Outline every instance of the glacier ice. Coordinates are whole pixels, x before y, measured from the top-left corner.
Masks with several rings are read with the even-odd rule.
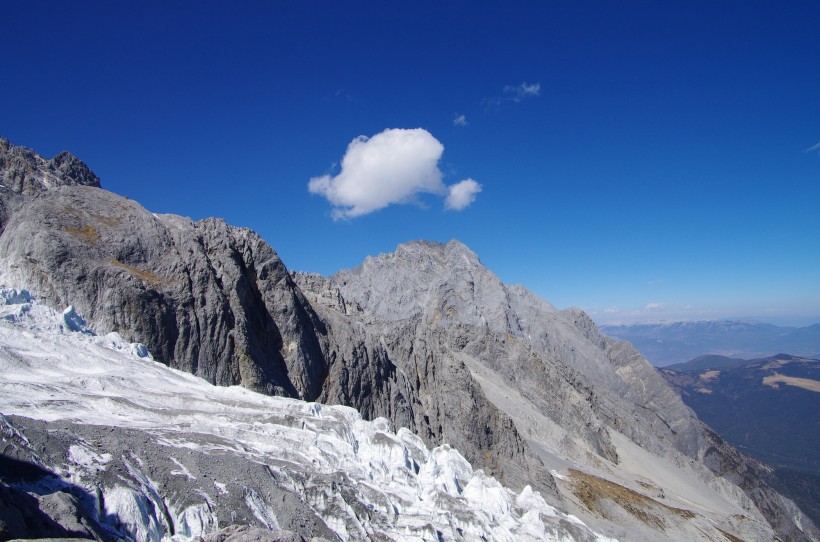
[[[603,540],[572,517],[557,511],[528,486],[517,494],[483,472],[472,468],[459,452],[446,444],[428,450],[420,438],[406,429],[394,430],[385,418],[365,422],[355,409],[261,395],[239,387],[216,387],[203,380],[152,361],[140,347],[126,343],[116,334],[92,335],[76,311],[57,312],[40,305],[31,295],[0,289],[8,313],[22,316],[0,321],[0,413],[51,421],[60,420],[141,430],[161,437],[162,446],[168,449],[169,476],[197,482],[186,461],[185,450],[210,450],[233,454],[264,465],[281,488],[297,497],[324,520],[339,540],[391,539],[396,540],[573,540],[565,524],[574,524],[586,538]],[[117,458],[81,443],[69,447],[67,478],[93,492],[100,480],[94,477],[116,458],[123,463],[129,473],[128,481],[107,479],[102,490],[105,517],[116,519],[133,541],[183,540],[217,530],[221,526],[212,507],[236,487],[227,479],[209,480],[197,504],[174,502],[161,483],[145,474],[143,460],[136,455]],[[241,499],[259,524],[273,530],[281,527],[277,507],[266,494],[246,486]]]

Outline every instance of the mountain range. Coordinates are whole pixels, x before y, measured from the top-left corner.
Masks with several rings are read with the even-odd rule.
[[[714,356],[703,356],[686,363],[662,368],[660,373],[681,393],[684,400],[703,420],[744,453],[764,462],[773,468],[768,477],[773,484],[796,501],[816,521],[820,520],[820,457],[817,452],[820,448],[820,360],[782,354],[765,358],[744,360]]]
[[[807,357],[820,357],[820,324],[803,327],[783,327],[765,323],[746,321],[719,320],[715,321],[688,321],[665,323],[643,323],[600,326],[601,331],[610,336],[630,341],[652,365],[662,367],[677,363],[684,363],[698,356],[711,354],[746,359],[760,358],[784,352]]]
[[[504,524],[512,534],[523,515],[541,518],[545,539],[702,540],[819,540],[820,533],[793,503],[765,484],[764,473],[704,425],[661,376],[629,343],[604,336],[582,310],[559,310],[522,287],[503,284],[463,243],[410,242],[330,277],[289,271],[273,249],[253,232],[215,219],[196,221],[173,215],[155,215],[133,201],[101,189],[98,177],[68,153],[49,159],[0,139],[0,282],[54,310],[68,307],[54,333],[110,338],[115,350],[150,353],[158,364],[179,376],[169,388],[157,364],[131,363],[129,377],[114,371],[95,378],[105,365],[57,347],[38,351],[10,339],[2,346],[4,438],[13,460],[36,466],[39,477],[2,479],[7,510],[26,495],[37,502],[25,513],[49,512],[59,491],[74,497],[74,517],[89,518],[90,531],[149,541],[173,535],[230,537],[238,529],[285,529],[294,537],[346,540],[401,539],[516,539],[486,526]],[[422,500],[367,489],[393,484],[328,454],[313,460],[316,453],[347,446],[330,438],[335,434],[389,473],[420,489]],[[64,340],[36,332],[27,332],[35,345]],[[432,458],[432,494],[419,478]],[[227,407],[194,413],[195,399]],[[28,309],[14,309],[13,326],[25,326]],[[445,518],[432,519],[426,494]],[[151,398],[176,394],[181,398],[168,404]],[[250,395],[221,395],[239,385]],[[14,294],[11,305],[31,303]],[[366,419],[376,424],[356,434]],[[280,409],[270,397],[289,401]],[[337,421],[322,423],[320,411]],[[61,382],[60,393],[47,387]],[[109,407],[111,416],[95,415]]]

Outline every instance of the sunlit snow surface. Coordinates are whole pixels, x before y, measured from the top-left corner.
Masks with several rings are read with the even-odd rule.
[[[480,471],[475,471],[458,452],[445,444],[429,451],[420,439],[405,428],[393,433],[387,420],[364,421],[355,409],[259,395],[240,387],[215,387],[196,377],[155,363],[142,345],[129,344],[116,334],[94,335],[72,308],[60,313],[41,305],[25,291],[2,289],[0,299],[0,412],[48,421],[64,420],[82,424],[107,425],[147,431],[163,435],[169,450],[190,448],[229,451],[269,466],[285,488],[293,492],[318,513],[341,540],[361,540],[379,537],[400,540],[436,540],[438,530],[446,540],[574,540],[569,530],[600,541],[576,518],[558,512],[528,487],[517,495]],[[124,487],[107,488],[106,508],[133,523],[135,538],[156,539],[164,535],[159,524],[144,516]],[[219,527],[203,505],[179,511],[177,521],[193,526],[188,532],[195,535]],[[259,523],[277,528],[276,510],[259,495],[249,491],[244,499]],[[69,451],[74,463],[91,469],[112,459],[77,446]],[[371,509],[366,524],[340,497],[341,485]],[[171,474],[192,477],[184,465],[171,458],[179,468]],[[336,488],[316,484],[316,479],[343,481]],[[228,480],[214,480],[215,492],[225,492]],[[72,482],[82,484],[82,476],[75,476]]]

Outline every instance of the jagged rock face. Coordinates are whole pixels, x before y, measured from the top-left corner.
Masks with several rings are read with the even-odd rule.
[[[133,341],[145,343],[159,360],[220,385],[238,384],[268,393],[311,398],[318,397],[327,369],[315,335],[319,324],[276,253],[252,231],[230,227],[215,218],[198,222],[175,216],[155,216],[136,203],[95,187],[62,186],[30,197],[10,219],[0,239],[0,267],[7,280],[25,284],[57,306],[76,304],[79,311],[102,329],[118,330]]]
[[[521,480],[542,480],[544,490],[555,492],[554,480],[547,477],[541,461],[556,464],[554,453],[591,468],[607,461],[616,469],[621,458],[612,434],[624,434],[637,446],[669,461],[669,466],[703,461],[713,473],[729,482],[719,482],[721,492],[742,504],[744,513],[761,517],[761,510],[784,539],[799,540],[805,535],[790,518],[797,517],[793,506],[768,488],[753,469],[745,469],[742,458],[712,444],[707,430],[654,370],[628,343],[603,336],[584,312],[574,309],[559,311],[524,288],[504,285],[461,242],[442,243],[416,242],[400,245],[396,252],[369,258],[360,266],[328,278],[295,272],[294,278],[328,328],[328,344],[323,347],[332,356],[331,377],[320,400],[352,404],[366,413],[391,417],[431,440],[467,437],[467,442],[455,441],[473,463],[490,469],[494,466],[474,452],[497,449],[498,444],[475,441],[480,428],[469,425],[470,412],[501,411],[493,419],[514,421],[510,430],[496,433],[505,436],[503,449],[513,448],[499,474],[512,485]],[[734,525],[729,529],[753,538],[763,536],[758,527]],[[712,472],[694,467],[688,475],[715,484]],[[666,539],[658,532],[626,535],[635,539]],[[410,417],[397,416],[396,396]],[[451,408],[465,403],[465,396],[473,399],[466,411]],[[659,519],[656,527],[674,521]],[[462,430],[449,430],[448,422]],[[743,471],[744,476],[726,475]],[[612,531],[604,522],[600,528]]]
[[[435,442],[482,435],[480,428],[470,427],[464,432],[463,420],[470,420],[478,397],[483,406],[487,401],[474,375],[486,367],[540,411],[563,428],[567,454],[576,452],[576,440],[595,455],[617,462],[617,452],[609,439],[608,426],[630,432],[635,440],[655,449],[665,439],[692,456],[697,454],[699,433],[693,415],[626,343],[614,343],[597,333],[591,321],[580,311],[559,311],[521,287],[507,287],[480,263],[476,255],[460,242],[445,244],[418,242],[399,246],[395,253],[372,257],[354,270],[342,271],[329,280],[314,275],[296,274],[295,279],[328,326],[331,344],[325,349],[336,356],[358,335],[361,344],[337,359],[369,360],[357,354],[372,342],[400,380],[396,392],[379,389],[385,379],[378,369],[361,370],[361,362],[353,363],[353,369],[332,368],[342,374],[330,379],[321,400],[354,405],[368,415],[389,416]],[[483,455],[497,446],[482,442],[463,443],[463,438],[455,441],[471,460],[488,469],[502,465],[509,471],[504,479],[513,485],[540,478],[554,492],[553,482],[528,448],[488,461]],[[453,400],[454,390],[472,390],[467,412],[446,411],[451,405],[465,402]],[[492,432],[496,435],[513,435],[503,449],[518,450],[523,439],[514,424],[509,430]],[[392,398],[399,396],[409,406],[410,420],[397,418]],[[626,392],[634,402],[625,403],[614,396]],[[355,385],[349,385],[349,371],[356,375]],[[432,387],[445,382],[443,394]],[[427,405],[412,404],[417,396]],[[375,367],[384,367],[375,354]],[[500,406],[490,401],[490,411]],[[509,458],[519,456],[518,466]],[[637,417],[643,424],[629,423]],[[459,430],[445,430],[455,424]]]
[[[0,231],[1,233],[10,216],[21,203],[21,196],[34,194],[60,186],[80,185],[100,187],[99,178],[79,159],[67,152],[63,152],[50,159],[44,159],[28,148],[13,145],[7,140],[0,136]]]
[[[68,152],[63,152],[50,159],[44,159],[30,149],[13,145],[7,140],[0,137],[0,184],[15,193],[22,194],[31,194],[59,186],[72,185],[79,185],[100,187],[100,180],[83,162]]]
[[[414,319],[424,326],[447,331],[446,336],[454,334],[450,346],[505,376],[516,388],[529,389],[528,397],[577,434],[582,435],[600,456],[615,459],[604,426],[630,431],[633,439],[648,447],[656,446],[659,440],[667,441],[680,451],[694,457],[701,446],[700,429],[693,414],[645,361],[626,343],[613,341],[600,334],[590,319],[578,309],[559,311],[521,286],[508,287],[483,265],[472,251],[457,240],[446,244],[417,242],[400,245],[394,253],[369,258],[356,269],[337,273],[332,279],[345,303],[354,303],[370,318],[380,321]],[[629,423],[635,418],[643,419],[642,425]],[[569,412],[566,405],[575,405],[575,412]],[[543,394],[544,389],[554,390],[552,394]],[[650,427],[651,434],[641,433]]]
[[[328,329],[326,349],[330,362],[330,372],[319,400],[331,404],[342,404],[356,407],[366,418],[385,417],[421,436],[428,445],[448,443],[455,447],[473,464],[517,489],[530,485],[545,494],[558,498],[554,480],[541,462],[529,451],[511,419],[488,400],[463,361],[446,347],[446,339],[438,331],[411,321],[362,325],[360,321],[328,312],[319,312]]]

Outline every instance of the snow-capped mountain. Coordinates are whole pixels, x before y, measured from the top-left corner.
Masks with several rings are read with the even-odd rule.
[[[583,539],[598,535],[628,540],[817,540],[817,530],[792,503],[765,485],[755,468],[703,424],[630,344],[603,336],[584,312],[560,311],[522,287],[505,285],[462,243],[412,242],[330,277],[289,272],[274,250],[254,233],[211,218],[198,222],[172,215],[154,215],[136,203],[86,182],[94,174],[47,176],[60,169],[30,151],[0,141],[0,178],[8,180],[0,192],[0,282],[38,293],[44,305],[59,308],[72,304],[99,336],[116,331],[127,343],[143,343],[159,363],[219,386],[213,393],[250,394],[235,386],[275,396],[318,403],[287,402],[303,412],[353,412],[328,405],[352,406],[364,420],[378,421],[376,434],[409,449],[456,449],[465,462],[449,469],[477,476],[485,488],[500,483],[513,520],[526,517],[530,492],[561,513],[542,512],[545,534]],[[267,416],[276,398],[235,401],[248,406],[243,417],[228,424],[247,428],[237,434],[224,427],[212,447],[185,447],[198,459],[186,464],[174,442],[143,437],[126,420],[143,418],[128,409],[144,404],[186,427],[197,427],[198,415],[186,410],[194,398],[168,408],[140,399],[151,378],[137,378],[105,405],[114,412],[124,409],[119,426],[98,415],[117,437],[109,440],[112,466],[102,481],[125,479],[154,497],[152,510],[167,500],[164,522],[202,501],[174,497],[200,490],[217,503],[227,499],[237,511],[264,501],[270,513],[218,516],[220,527],[249,522],[291,530],[301,536],[398,538],[397,531],[369,534],[392,524],[379,514],[395,496],[351,492],[340,480],[365,487],[342,460],[331,479],[331,491],[341,491],[342,501],[326,495],[318,506],[310,483],[250,493],[229,480],[281,480],[273,465],[300,481],[296,471],[312,464],[312,452],[292,440],[279,464],[278,452],[259,458],[256,443],[243,440],[258,433],[265,442],[284,437],[264,425],[291,415]],[[525,533],[497,514],[486,520],[453,518],[482,516],[482,504],[459,500],[472,482],[458,477],[458,497],[445,491],[434,508],[454,511],[430,524],[445,539],[504,539],[505,534],[487,534],[485,525],[508,524],[514,538]],[[25,421],[28,441],[45,440],[41,448],[55,456],[46,466],[57,469],[71,434],[96,443],[99,431],[84,423],[66,426]],[[211,477],[227,465],[241,465],[225,477],[226,494],[214,499]],[[46,384],[41,381],[7,395],[17,405]],[[193,377],[180,374],[179,393],[190,384],[194,394],[205,398]],[[250,462],[223,455],[228,448],[254,456]],[[403,520],[413,516],[413,505],[393,507]],[[97,381],[75,376],[81,387],[96,390]],[[82,420],[82,402],[66,401],[80,413],[65,416]],[[306,430],[318,423],[312,418],[291,428]],[[138,462],[128,454],[148,442]],[[202,483],[183,493],[174,483]],[[146,429],[151,435],[174,431],[156,426]],[[55,426],[67,436],[47,441]],[[390,445],[377,453],[406,455]],[[211,424],[222,415],[204,410]],[[213,532],[214,523],[206,523],[201,532]],[[586,528],[561,514],[579,518]]]

